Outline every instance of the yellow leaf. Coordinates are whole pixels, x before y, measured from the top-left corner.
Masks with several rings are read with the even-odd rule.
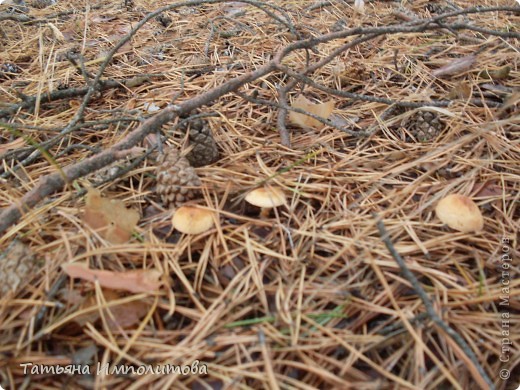
[[[301,95],[293,102],[292,107],[300,109],[312,114],[319,116],[327,120],[334,108],[334,101],[329,101],[325,103],[315,104],[311,102],[302,95]],[[311,128],[320,129],[324,127],[324,124],[317,120],[307,115],[290,111],[289,118],[292,123],[303,128]]]
[[[101,236],[112,243],[119,244],[127,242],[131,237],[133,231],[140,217],[138,212],[131,209],[127,209],[122,201],[118,200],[113,200],[101,197],[101,193],[95,189],[89,189],[86,198],[86,206],[83,218],[84,222],[93,229],[98,231]]]

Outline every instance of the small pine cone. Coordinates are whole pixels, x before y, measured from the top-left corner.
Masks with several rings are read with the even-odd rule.
[[[192,148],[186,157],[193,167],[198,167],[208,165],[218,160],[219,156],[218,148],[214,139],[210,128],[205,121],[199,118],[189,122],[189,126],[181,126],[181,130],[188,131],[189,140],[189,144]]]
[[[420,142],[427,142],[436,138],[443,130],[445,126],[436,113],[428,111],[419,110],[409,118],[404,124],[405,128]]]
[[[168,148],[165,153],[161,163],[157,169],[157,183],[156,192],[160,196],[163,203],[166,207],[178,207],[188,201],[195,198],[198,194],[198,187],[200,187],[201,183],[199,178],[187,159],[180,156],[179,151],[175,148]]]

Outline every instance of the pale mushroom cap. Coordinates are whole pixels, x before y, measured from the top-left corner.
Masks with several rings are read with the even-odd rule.
[[[451,194],[442,199],[437,205],[435,210],[438,217],[442,222],[451,228],[465,233],[481,231],[484,226],[484,220],[479,208],[471,199],[463,195],[457,194]]]
[[[285,203],[285,196],[281,188],[275,187],[264,187],[253,190],[246,195],[245,200],[249,203],[255,206],[263,208],[271,208],[280,206]]]
[[[211,211],[196,207],[190,206],[181,206],[174,214],[172,220],[172,224],[175,229],[186,234],[199,234],[211,229],[214,225],[213,212]]]

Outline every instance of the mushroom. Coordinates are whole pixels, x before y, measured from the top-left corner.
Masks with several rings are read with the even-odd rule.
[[[181,206],[174,214],[172,220],[173,227],[179,231],[186,234],[199,234],[211,229],[214,225],[213,213],[212,211],[192,206]]]
[[[477,205],[469,197],[458,194],[451,194],[442,199],[437,205],[435,209],[436,214],[440,220],[451,228],[465,233],[481,231],[484,226],[484,222],[483,217]]]
[[[267,217],[271,209],[280,206],[284,204],[286,199],[284,194],[281,188],[277,187],[262,187],[251,191],[246,195],[245,200],[250,204],[261,208],[260,217]]]

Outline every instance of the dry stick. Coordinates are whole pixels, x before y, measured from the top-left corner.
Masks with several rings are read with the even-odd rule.
[[[0,21],[7,20],[11,20],[19,22],[25,25],[41,24],[45,24],[50,22],[63,16],[84,12],[85,8],[80,9],[74,9],[60,12],[44,16],[44,19],[38,19],[28,15],[22,14],[16,14],[8,13],[4,12],[0,13]],[[89,9],[94,10],[103,8],[103,5],[89,5]]]
[[[436,23],[440,21],[449,17],[478,13],[491,12],[513,12],[520,13],[520,7],[504,6],[488,7],[484,7],[476,6],[478,7],[473,7],[465,9],[461,9],[456,11],[447,12],[431,18],[432,23]],[[500,32],[494,31],[499,37]],[[417,21],[413,22],[417,24]]]
[[[243,85],[267,74],[274,70],[274,63],[269,63],[254,71],[235,78],[200,95],[177,105],[168,107],[147,120],[140,126],[129,134],[121,141],[104,151],[94,156],[63,168],[62,172],[56,172],[42,177],[34,188],[23,196],[20,200],[3,209],[0,215],[0,235],[21,217],[23,212],[34,206],[47,196],[63,188],[66,183],[77,179],[98,170],[124,156],[120,152],[130,148],[143,140],[145,136],[179,116],[186,115],[195,109],[208,104],[222,96],[237,89]]]
[[[42,132],[55,132],[59,134],[37,145],[37,147],[46,149],[60,141],[66,134],[61,134],[61,128],[34,126],[22,124],[8,123],[0,121],[0,126],[9,129],[25,129],[36,130]],[[109,125],[113,123],[124,122],[140,122],[144,119],[135,117],[119,117],[79,123],[71,129],[71,132],[83,128],[89,127],[100,130],[108,128]],[[37,148],[34,146],[28,146],[14,150],[10,150],[0,155],[0,159],[5,160],[8,162],[13,159],[19,160],[23,158],[30,162],[29,156]],[[3,165],[0,170],[4,170],[0,177],[5,179],[11,176],[14,171],[5,171],[5,167]],[[24,164],[26,160],[22,160],[17,167]],[[59,154],[62,155],[63,151]]]
[[[48,301],[53,300],[56,295],[61,287],[67,279],[67,276],[63,273],[54,283],[49,290],[45,295],[45,300]],[[38,312],[35,318],[34,328],[33,333],[38,333],[41,328],[45,316],[49,309],[49,306],[44,305]]]
[[[368,39],[385,34],[412,33],[425,32],[431,30],[438,30],[444,28],[437,25],[431,25],[438,21],[449,16],[457,15],[467,13],[502,11],[513,11],[520,12],[520,7],[497,7],[483,8],[477,7],[441,15],[435,18],[427,19],[422,19],[413,22],[380,27],[358,27],[331,33],[295,42],[285,47],[280,54],[282,58],[294,50],[309,48],[316,45],[338,39],[342,39],[356,35],[374,35]],[[503,32],[479,28],[469,24],[461,23],[456,23],[448,26],[455,30],[471,30],[505,38],[515,38],[520,39],[520,33],[514,32]],[[317,69],[332,61],[335,56],[345,49],[340,47],[314,65],[314,66],[308,69],[311,71]],[[364,37],[358,39],[368,40]]]
[[[71,88],[61,90],[57,90],[50,93],[42,94],[40,98],[40,104],[48,103],[59,100],[72,98],[86,95],[89,89],[88,85],[87,87]],[[138,76],[130,79],[120,79],[122,80],[111,79],[103,81],[98,87],[100,91],[116,88],[125,88],[130,85],[134,87],[143,84],[149,77]],[[17,104],[13,104],[9,107],[0,111],[0,118],[12,115],[21,110],[33,108],[38,98],[37,96],[23,96],[22,98],[23,102]]]
[[[18,163],[15,169],[22,166],[26,166],[38,159],[41,154],[41,149],[47,149],[55,145],[66,135],[80,128],[85,127],[85,125],[80,123],[86,106],[85,99],[82,104],[83,109],[79,117],[77,113],[71,122],[56,136],[40,144],[40,149],[32,150],[31,154]],[[96,86],[92,85],[87,87],[59,90],[41,96],[40,103],[48,103],[56,100],[67,99],[79,96],[85,96],[86,100],[88,93]],[[128,86],[135,86],[140,85],[147,81],[147,77],[138,76],[131,79],[123,80],[107,80],[98,83],[97,90],[102,90],[114,88],[124,88]],[[0,110],[0,118],[13,114],[18,111],[25,108],[33,108],[38,100],[38,96],[23,96],[23,103],[13,105],[9,108],[4,110]],[[13,173],[9,171],[5,171],[3,165],[0,169],[2,173],[1,178],[7,178]],[[16,151],[13,153],[18,153],[21,151]]]
[[[1,13],[0,14],[0,21],[8,20],[12,20],[14,21],[23,23],[28,22],[32,20],[29,16],[21,14]]]
[[[275,61],[279,70],[293,78],[288,85],[278,90],[279,100],[281,107],[278,113],[277,123],[282,145],[290,147],[290,136],[285,124],[285,119],[287,112],[287,94],[295,85],[297,80],[332,95],[359,100],[389,104],[412,108],[417,108],[427,105],[445,107],[452,103],[448,100],[443,101],[417,102],[396,102],[388,99],[347,92],[325,87],[305,76],[310,73],[326,65],[340,54],[352,47],[385,34],[396,33],[395,26],[389,26],[384,28],[366,29],[356,28],[344,31],[323,35],[319,37],[299,41],[287,46],[284,53],[283,49],[279,58],[275,57]],[[281,64],[281,59],[290,52],[299,49],[305,49],[308,58],[308,49],[312,48],[319,43],[339,38],[344,38],[353,35],[366,35],[357,38],[341,46],[321,60],[311,66],[307,64],[303,72],[293,72],[288,67]],[[421,19],[400,27],[404,28],[408,26],[413,29],[404,32],[425,31],[429,29],[437,29],[438,26],[428,27],[431,22],[439,23],[443,18],[467,12],[491,12],[504,7],[496,7],[488,9],[475,8],[444,14],[432,19],[427,20]],[[477,99],[471,99],[471,103],[478,105],[498,106],[499,103]],[[471,26],[465,24],[457,24],[453,29],[466,29]],[[329,122],[310,115],[324,124],[338,128]],[[486,30],[485,32],[494,35],[503,36],[500,32]],[[517,33],[513,33],[513,37],[519,37]]]
[[[419,26],[410,25],[392,26],[381,28],[357,28],[298,41],[283,48],[275,55],[272,61],[254,71],[243,75],[229,81],[177,106],[169,107],[148,120],[118,143],[100,154],[67,167],[63,170],[65,178],[59,172],[42,177],[37,185],[17,202],[6,208],[0,214],[0,234],[4,231],[21,217],[23,211],[32,207],[47,196],[63,187],[66,183],[95,171],[115,161],[118,157],[117,152],[132,147],[142,140],[146,135],[180,115],[185,115],[195,109],[208,104],[227,93],[235,91],[241,86],[280,68],[282,59],[293,51],[300,49],[307,49],[330,40],[344,38],[352,35],[365,34],[369,36],[358,38],[356,42],[369,40],[376,36],[387,33],[412,32],[421,32],[431,29],[441,28],[437,26],[429,27],[431,18]],[[144,18],[123,38],[119,41],[109,53],[97,73],[95,78],[85,94],[83,101],[71,122],[62,131],[67,132],[82,120],[83,114],[92,95],[98,90],[103,72],[117,51],[149,20],[163,12],[183,6],[220,3],[226,0],[201,0],[180,2],[159,9],[149,14]],[[486,9],[476,8],[466,12],[488,12],[498,10],[518,10],[511,7],[495,7]],[[262,6],[271,6],[266,4],[252,0],[242,0],[242,2],[252,5],[269,14]],[[489,31],[493,35],[512,37],[520,37],[519,33],[501,33],[494,31]],[[330,56],[306,69],[311,71],[331,60]],[[295,79],[302,78],[304,82],[313,81],[298,73],[292,72]],[[288,22],[288,18],[284,21],[277,17],[275,19],[286,25],[292,30],[292,25]],[[472,29],[472,26],[461,24],[454,29]],[[393,100],[386,103],[393,104]]]
[[[279,113],[283,111],[283,115],[278,114],[278,119],[277,123],[279,127],[281,125],[284,127],[279,129],[282,145],[290,147],[289,133],[285,125],[285,118],[280,118],[281,116],[285,116],[289,110],[290,111],[303,114],[317,120],[325,125],[329,126],[343,132],[356,137],[366,137],[371,135],[378,127],[373,125],[370,131],[358,130],[360,131],[355,131],[342,127],[330,120],[317,115],[299,108],[294,107],[287,105],[284,89],[280,88],[279,91],[279,104],[265,99],[254,98],[243,93],[236,91],[234,93],[245,100],[251,103],[273,107],[278,109]],[[396,102],[390,106],[393,107],[398,103]],[[426,102],[422,105],[428,105],[429,102]],[[288,144],[284,144],[285,140]]]
[[[110,183],[114,183],[116,179],[117,179],[130,172],[134,169],[139,165],[157,149],[157,145],[148,150],[142,155],[136,158],[131,162],[117,171],[115,174],[110,175],[104,179],[99,182],[94,184],[93,187],[98,188],[105,184]],[[88,190],[85,187],[80,190],[76,192],[75,198],[78,198],[86,194]]]
[[[102,82],[101,78],[106,68],[113,58],[117,51],[135,35],[143,25],[163,12],[186,6],[195,6],[203,4],[213,4],[226,2],[227,0],[189,0],[165,6],[154,11],[148,14],[138,23],[109,51],[92,82],[86,89],[83,100],[75,115],[69,123],[62,131],[62,134],[68,134],[83,118],[84,112],[93,94],[101,88],[106,82]],[[254,0],[241,0],[239,1],[251,5],[259,9],[275,20],[288,28],[294,35],[299,36],[286,11],[282,8],[278,6]],[[40,154],[39,150],[35,150],[32,155],[22,162],[22,164],[27,164],[36,159]],[[283,18],[280,17],[267,8],[275,10],[282,14]],[[18,110],[10,112],[11,115]],[[4,115],[0,112],[0,118]],[[11,106],[11,111],[15,108]]]
[[[388,34],[422,32],[441,29],[442,27],[438,25],[432,25],[447,17],[468,13],[478,13],[498,11],[515,11],[520,12],[520,8],[516,7],[493,7],[487,8],[475,7],[464,10],[443,14],[431,19],[422,19],[408,23],[381,27],[362,28],[358,27],[322,35],[321,36],[295,42],[285,47],[279,54],[279,59],[275,59],[278,69],[289,75],[306,83],[312,80],[304,76],[324,66],[329,63],[340,54],[349,48],[363,42],[368,41],[382,35]],[[281,65],[281,59],[291,52],[300,49],[308,49],[322,43],[329,42],[336,39],[342,39],[356,35],[364,35],[335,49],[328,55],[311,66],[307,66],[303,72],[295,72],[289,73],[289,68]],[[502,32],[475,27],[471,25],[463,23],[458,23],[447,26],[454,30],[460,30],[467,29],[505,38],[515,38],[520,39],[520,33],[514,32]],[[345,93],[334,89],[325,89],[318,84],[313,86],[321,89],[322,91],[344,97],[363,100],[361,95]],[[365,100],[389,104],[385,99],[372,98]],[[414,103],[410,103],[410,107],[413,107]]]
[[[431,320],[449,336],[453,339],[473,365],[482,379],[486,382],[490,389],[495,389],[494,384],[480,364],[476,356],[473,351],[462,337],[446,323],[440,317],[436,312],[430,299],[418,280],[410,270],[403,259],[397,251],[394,246],[385,227],[384,222],[375,214],[376,221],[380,236],[392,256],[398,264],[403,274],[411,284],[417,294],[424,304],[426,311]]]
[[[279,134],[280,134],[281,144],[286,147],[290,147],[291,145],[289,132],[286,126],[286,121],[285,119],[288,111],[286,107],[288,106],[287,101],[287,87],[279,87],[278,90],[278,98],[280,106],[278,110],[277,121],[277,126]]]
[[[131,147],[142,141],[144,137],[180,115],[186,115],[193,110],[207,104],[247,83],[265,75],[274,70],[274,65],[272,61],[253,72],[250,72],[229,81],[223,85],[216,87],[201,95],[187,101],[178,106],[169,107],[145,122],[121,141],[105,151],[90,158],[69,166],[58,172],[42,177],[36,186],[19,200],[4,209],[0,214],[0,234],[17,221],[21,217],[23,212],[34,206],[47,196],[62,188],[66,183],[100,169],[120,158],[117,152]],[[93,81],[87,89],[82,103],[73,118],[61,133],[66,133],[80,122],[91,97],[99,88],[104,71],[118,50],[135,35],[140,28],[147,22],[163,12],[184,6],[191,6],[205,4],[221,3],[228,0],[197,0],[181,2],[166,6],[148,14],[124,37],[113,47],[100,67]],[[276,6],[253,0],[242,0],[241,2],[255,6],[294,32],[294,28],[284,10]],[[263,7],[269,7],[282,13],[286,19],[283,20],[272,12]]]
[[[348,92],[327,87],[315,82],[315,81],[301,73],[295,72],[285,66],[281,65],[277,68],[286,74],[307,84],[321,91],[331,95],[357,100],[394,105],[409,108],[420,108],[426,106],[443,107],[447,107],[453,102],[450,100],[435,100],[411,102],[409,101],[396,101],[391,99]],[[499,107],[502,103],[496,102],[491,100],[477,99],[469,99],[469,103],[473,104],[477,106]],[[323,122],[327,125],[331,123]]]

